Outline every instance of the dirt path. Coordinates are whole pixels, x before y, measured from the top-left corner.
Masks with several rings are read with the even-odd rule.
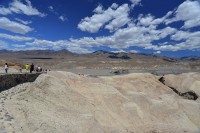
[[[15,133],[15,131],[12,125],[13,122],[14,124],[14,119],[8,111],[5,106],[5,101],[8,100],[6,99],[11,97],[6,93],[1,93],[0,96],[0,133]]]

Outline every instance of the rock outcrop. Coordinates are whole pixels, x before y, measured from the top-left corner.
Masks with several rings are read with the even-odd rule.
[[[177,89],[173,87],[171,87],[175,85],[171,84],[171,86],[165,84],[167,83],[166,82],[164,77],[160,77],[162,78],[159,78],[159,80],[162,84],[163,82],[163,85],[165,85],[170,88],[177,94],[182,97],[186,99],[193,100],[197,100],[199,96],[192,90],[188,89],[187,90],[186,92],[183,92],[183,89],[181,92],[180,88]],[[170,79],[169,81],[171,81]]]
[[[162,82],[167,86],[175,90],[179,95],[184,97],[188,99],[195,100],[197,100],[200,95],[200,74],[198,73],[185,73],[183,74],[175,75],[171,74],[163,76]]]

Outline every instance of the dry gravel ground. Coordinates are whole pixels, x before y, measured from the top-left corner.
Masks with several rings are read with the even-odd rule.
[[[22,84],[0,94],[0,132],[14,133],[200,133],[200,100],[188,100],[179,96],[168,87],[158,81],[159,77],[148,73],[144,74],[140,73],[117,76],[103,77],[92,77],[59,71],[55,72],[52,71],[47,74],[40,75],[35,82]],[[183,86],[187,85],[187,88],[192,89],[199,94],[200,86],[199,81],[200,83],[199,73],[193,73],[188,76],[191,78],[181,78],[181,77],[189,74],[180,75],[177,83],[184,82]],[[166,82],[173,84],[166,78]],[[195,82],[191,82],[193,78],[195,78]],[[178,78],[176,77],[173,80],[173,82]]]
[[[8,74],[15,73],[19,73],[19,71],[14,68],[9,68],[8,70]],[[0,68],[0,75],[6,74],[4,68],[2,68],[4,67]]]

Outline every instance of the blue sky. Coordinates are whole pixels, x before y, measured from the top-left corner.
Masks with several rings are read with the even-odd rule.
[[[107,1],[89,0],[79,0],[73,1],[67,0],[0,0],[0,49],[16,50],[51,49],[57,50],[64,49],[78,53],[86,53],[98,50],[105,50],[117,52],[151,53],[170,56],[181,56],[200,55],[200,0],[122,0],[111,0]]]

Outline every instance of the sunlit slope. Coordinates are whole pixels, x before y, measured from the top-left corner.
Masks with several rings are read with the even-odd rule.
[[[13,121],[10,126],[5,126],[7,130],[11,130],[10,128],[16,132],[30,133],[34,132],[39,133],[90,133],[128,133],[159,132],[163,133],[174,132],[176,133],[185,132],[195,133],[200,131],[200,104],[199,100],[190,100],[184,99],[176,94],[168,87],[158,81],[159,77],[149,74],[132,74],[120,76],[108,77],[93,77],[71,74],[73,73],[59,72],[51,72],[47,74],[40,75],[38,79],[33,83],[27,83],[11,89],[15,92],[9,94],[7,99],[5,102],[5,107],[13,118]]]

